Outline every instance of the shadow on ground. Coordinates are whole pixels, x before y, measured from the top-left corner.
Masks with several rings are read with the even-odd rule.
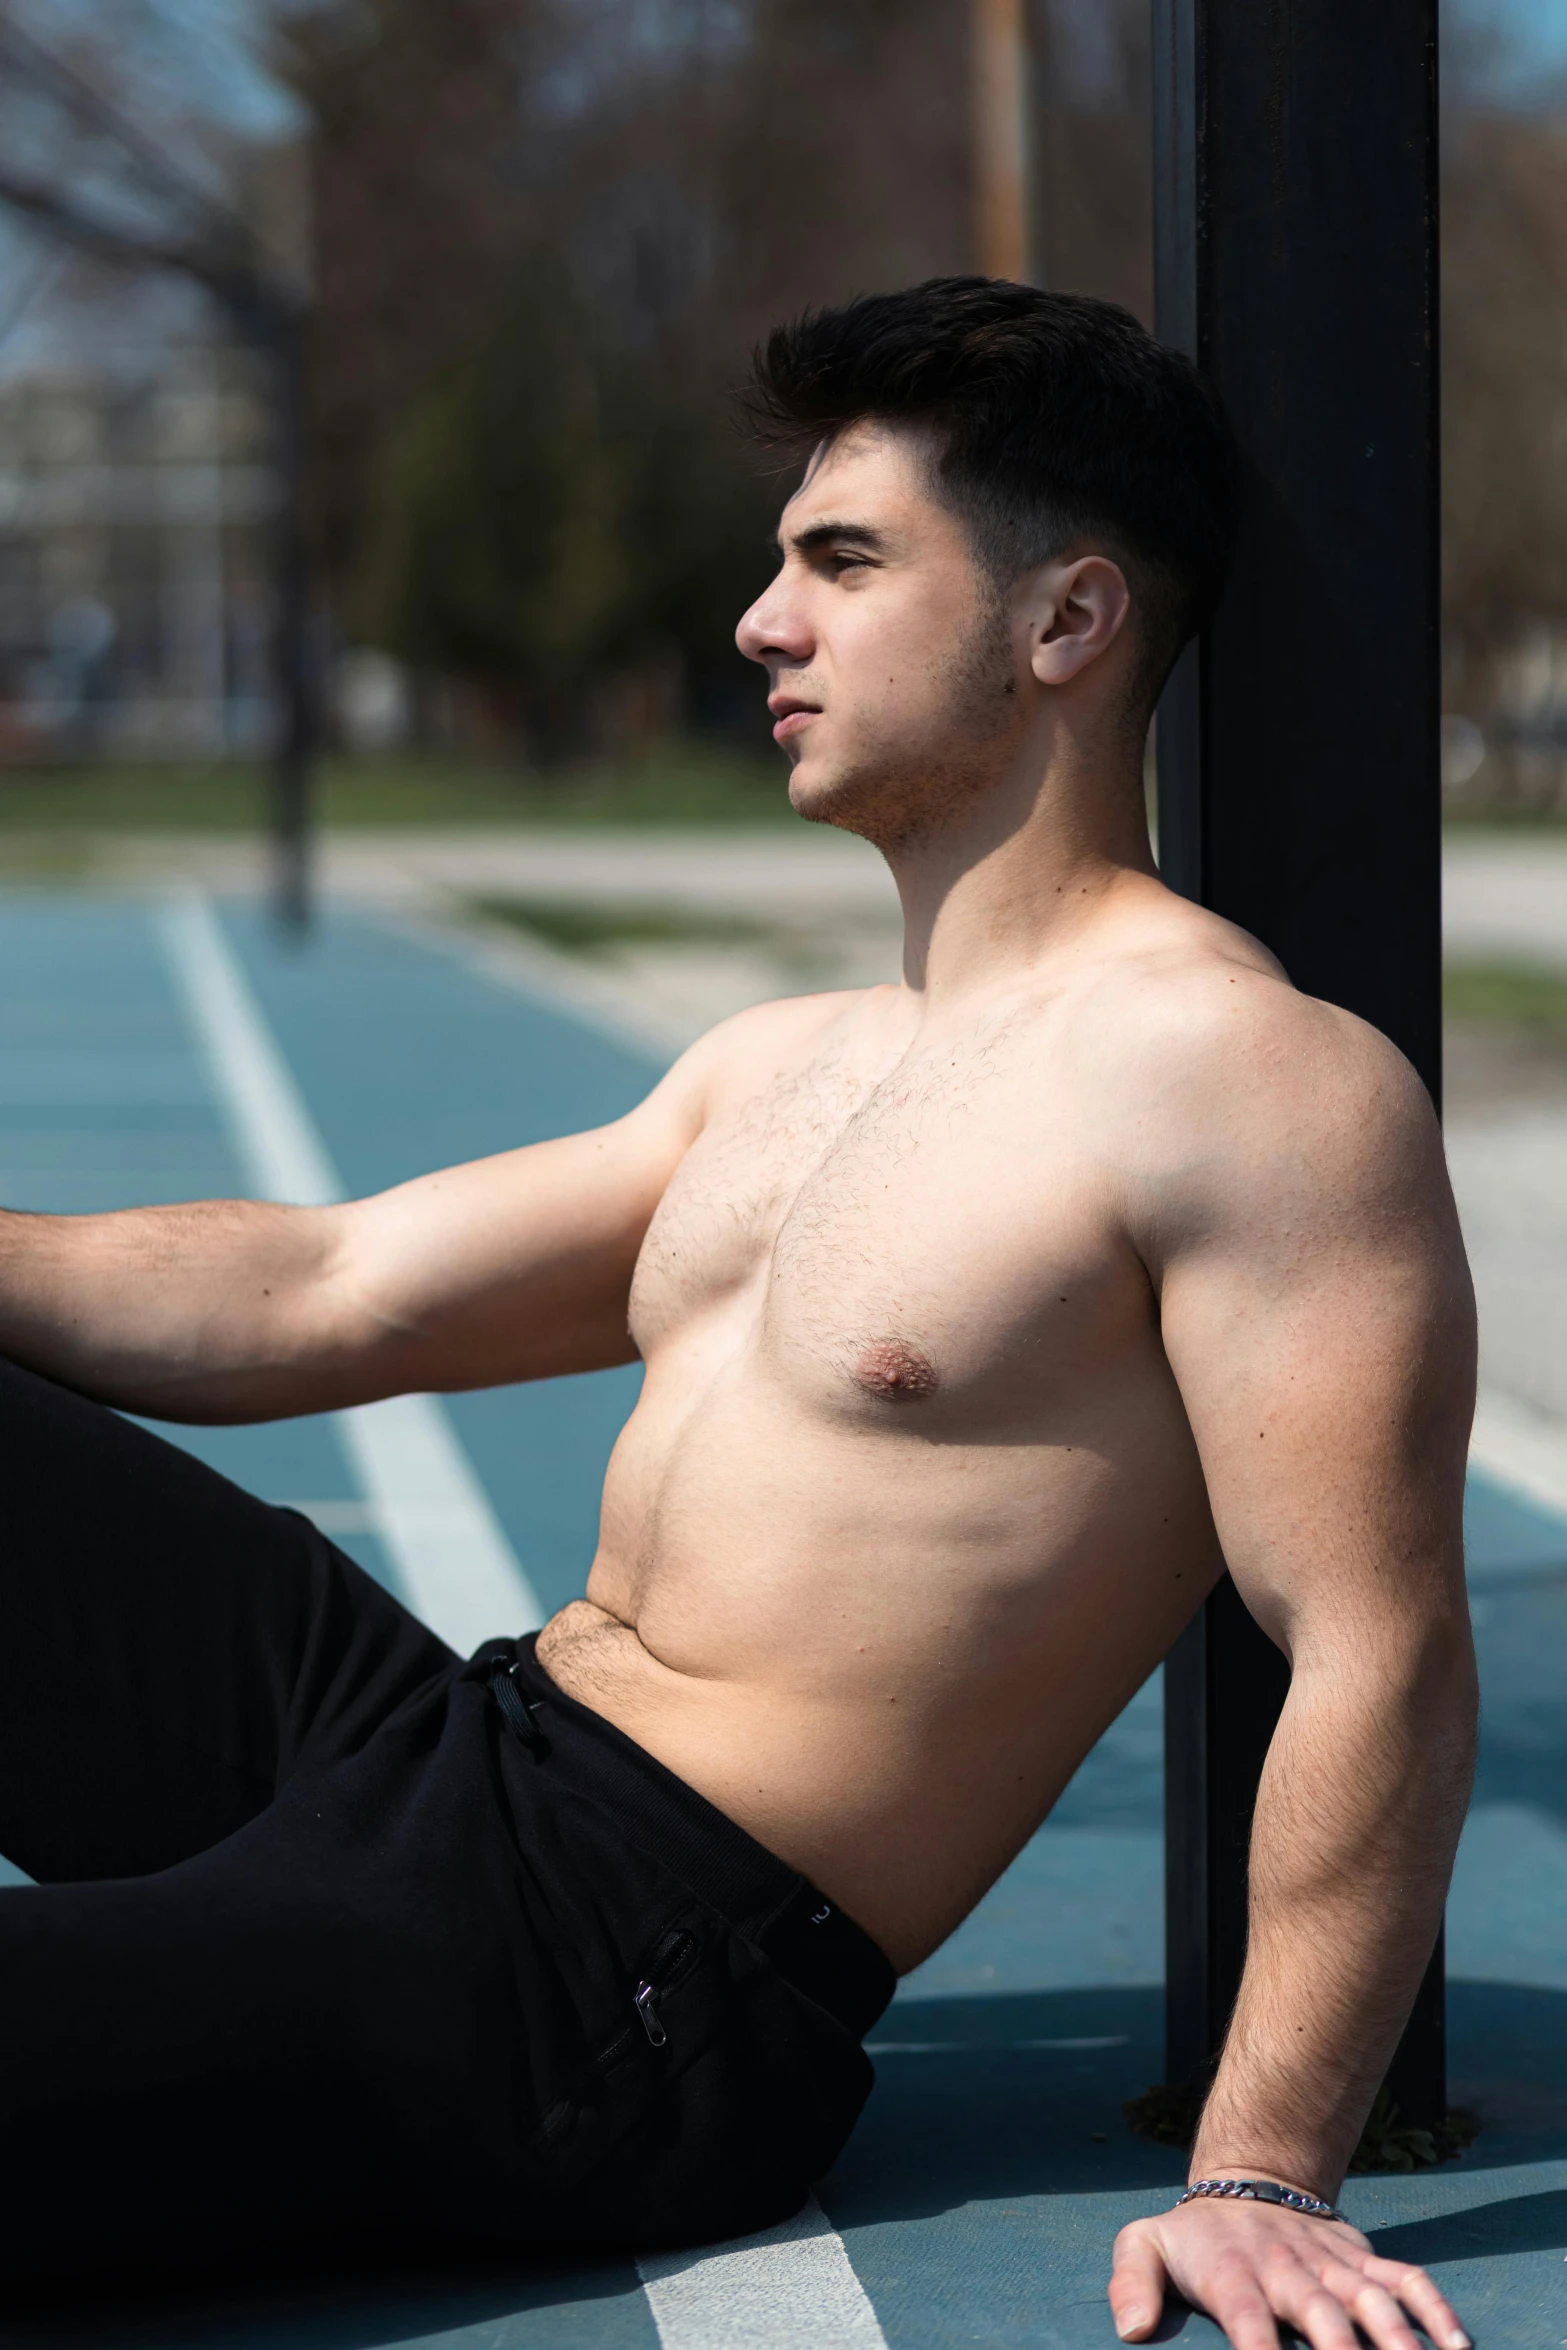
[[[1377,2230],[1374,2248],[1384,2256],[1423,2265],[1558,2249],[1567,2243],[1567,2189],[1557,2189],[1484,2203],[1419,2221]]]
[[[393,2345],[457,2341],[474,2350],[520,2339],[515,2322],[535,2313],[547,2319],[551,2350],[640,2350],[647,2334],[637,2280],[626,2263],[560,2265],[542,2260],[526,2268],[450,2271],[427,2268],[298,2277],[226,2278],[179,2292],[123,2283],[63,2302],[58,2293],[8,2307],[0,2334],[8,2350],[179,2350],[392,2350]]]
[[[1567,2158],[1567,1991],[1506,1983],[1457,1980],[1449,1984],[1449,2074],[1452,2102],[1475,2109],[1482,2121],[1482,2132],[1464,2161],[1489,2168]]]
[[[1144,2144],[1126,2130],[1121,2105],[1162,2075],[1163,1995],[1158,1988],[1107,1988],[899,2002],[876,2030],[878,2090],[829,2187],[834,2217],[864,2221],[932,2215],[971,2202],[1161,2186],[1181,2178],[1185,2160],[1174,2150]],[[1484,2127],[1468,2157],[1445,2173],[1567,2158],[1567,1992],[1463,1981],[1449,1985],[1453,2096],[1478,2110]]]
[[[879,2088],[822,2198],[841,2229],[923,2220],[968,2207],[1034,2205],[1041,2217],[1106,2193],[1157,2209],[1183,2176],[1183,2157],[1132,2137],[1120,2104],[1159,2076],[1162,2059],[1162,1992],[1155,1986],[900,2000],[873,2033]],[[348,2350],[458,2338],[478,2350],[533,2338],[531,2315],[554,2350],[644,2350],[653,2336],[629,2263],[609,2257],[600,2263],[542,2261],[501,2269],[247,2280],[171,2295],[147,2290],[9,2310],[0,2322],[0,2350],[151,2350]],[[1487,2122],[1470,2154],[1424,2181],[1450,2209],[1376,2228],[1378,2250],[1429,2266],[1567,2247],[1567,2187],[1495,2196],[1498,2170],[1567,2158],[1567,1992],[1459,1981],[1450,1988],[1454,2079]]]
[[[1185,2170],[1180,2153],[1136,2140],[1124,2125],[1121,2104],[1161,2076],[1164,1996],[1158,1987],[1109,1987],[897,2001],[871,2036],[879,2086],[823,2197],[839,2225],[929,2216],[967,2203],[1174,2183]]]
[[[1561,1703],[1562,1660],[1567,1654],[1567,1572],[1546,1573],[1537,1568],[1522,1576],[1490,1575],[1473,1590],[1472,1601],[1486,1712],[1474,1796],[1475,1805],[1527,1802],[1567,1825],[1567,1711]]]

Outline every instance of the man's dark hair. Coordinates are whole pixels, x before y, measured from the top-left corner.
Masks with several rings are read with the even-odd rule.
[[[741,406],[766,444],[804,454],[862,420],[925,428],[933,435],[935,494],[970,527],[978,561],[1001,586],[1087,538],[1102,544],[1127,574],[1142,639],[1136,691],[1140,714],[1150,708],[1181,646],[1207,620],[1222,587],[1239,517],[1239,477],[1235,444],[1215,391],[1190,360],[1155,340],[1128,311],[1104,300],[971,276],[932,279],[901,292],[861,297],[838,309],[811,311],[778,328],[758,350]]]

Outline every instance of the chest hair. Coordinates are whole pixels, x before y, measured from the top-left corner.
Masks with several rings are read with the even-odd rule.
[[[988,1031],[954,1046],[877,1067],[847,1039],[834,1043],[797,1070],[787,1071],[710,1123],[672,1180],[644,1240],[632,1293],[632,1325],[640,1339],[651,1340],[697,1304],[748,1279],[764,1258],[771,1258],[775,1281],[803,1278],[814,1286],[833,1262],[843,1265],[876,1249],[889,1187],[926,1148],[960,1143],[975,1086],[997,1063],[1003,1023],[991,1023]]]

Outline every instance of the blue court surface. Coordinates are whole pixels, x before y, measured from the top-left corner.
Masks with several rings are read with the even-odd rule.
[[[349,2277],[303,2287],[257,2277],[247,2290],[0,2315],[0,2344],[367,2350],[392,2344],[474,2350],[956,2349],[956,2345],[1090,2345],[1115,2341],[1103,2295],[1111,2239],[1122,2221],[1168,2203],[1182,2161],[1129,2135],[1121,2102],[1162,2076],[1160,1695],[1156,1679],[1090,1755],[1052,1819],[952,1942],[907,1982],[874,2037],[878,2088],[819,2205],[773,2238],[704,2255],[469,2274]],[[648,1057],[583,1014],[520,991],[449,945],[350,910],[331,911],[308,946],[281,946],[257,909],[16,894],[0,903],[0,1201],[72,1212],[240,1191],[300,1197],[369,1191],[431,1167],[600,1121],[628,1106],[656,1073]],[[1386,2252],[1432,2265],[1482,2345],[1562,2345],[1567,2326],[1567,1525],[1478,1477],[1471,1488],[1472,1576],[1486,1700],[1483,1761],[1449,1916],[1454,2100],[1478,2107],[1486,2125],[1468,2154],[1432,2173],[1350,2181],[1343,2200]],[[580,1591],[594,1543],[598,1483],[637,1377],[620,1373],[255,1430],[169,1432],[262,1496],[296,1503],[454,1637],[517,1628]],[[1176,2312],[1166,2333],[1216,2338],[1206,2320]]]

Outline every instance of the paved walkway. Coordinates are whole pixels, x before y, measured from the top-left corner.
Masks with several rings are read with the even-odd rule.
[[[1491,1053],[1487,1068],[1477,1032],[1451,1055],[1447,1147],[1481,1308],[1482,1404],[1477,1426],[1478,1456],[1552,1508],[1567,1510],[1567,1070],[1559,1054],[1516,1047]],[[1444,939],[1449,961],[1526,961],[1567,972],[1567,837],[1529,832],[1488,834],[1457,831],[1449,836],[1444,859]]]
[[[1454,828],[1444,843],[1444,944],[1449,958],[1523,957],[1567,968],[1567,834],[1526,830],[1490,833]]]
[[[325,833],[319,844],[320,876],[328,894],[405,903],[432,892],[567,897],[662,903],[769,915],[819,912],[878,922],[895,916],[895,896],[881,858],[863,842],[833,829],[784,822],[775,827],[639,829],[364,827]],[[1444,841],[1444,933],[1449,954],[1528,953],[1567,964],[1567,832],[1451,827]],[[129,883],[178,877],[212,888],[260,890],[266,879],[266,849],[251,836],[155,834],[102,836],[87,846],[99,870]]]
[[[879,2088],[817,2211],[760,2245],[642,2266],[619,2260],[498,2275],[352,2278],[304,2295],[267,2287],[159,2305],[0,2315],[0,2350],[123,2345],[504,2350],[956,2349],[956,2345],[1108,2345],[1114,2339],[1101,2294],[1109,2243],[1120,2221],[1169,2199],[1180,2163],[1125,2132],[1119,2104],[1160,2073],[1160,1699],[1156,1679],[1093,1753],[1047,1826],[953,1941],[906,1983],[875,2038]],[[0,905],[0,1196],[14,1206],[83,1209],[241,1189],[349,1192],[614,1114],[646,1085],[660,1058],[651,1035],[553,965],[423,933],[361,908],[337,911],[305,950],[280,950],[253,907],[27,897]],[[1567,1517],[1483,1475],[1473,1483],[1473,1554],[1487,1699],[1485,1758],[1451,1913],[1454,2086],[1488,2117],[1474,2150],[1437,2174],[1351,2182],[1345,2200],[1389,2249],[1434,2264],[1485,2344],[1558,2344],[1567,2325],[1567,1725],[1558,1694],[1567,1639]],[[301,1503],[387,1583],[456,1634],[520,1625],[581,1589],[604,1460],[636,1387],[625,1372],[443,1402],[254,1429],[170,1432],[263,1495]],[[1206,2320],[1175,2329],[1211,2341]]]
[[[883,860],[867,844],[842,832],[784,822],[747,830],[678,828],[668,830],[361,828],[325,833],[318,844],[319,883],[329,896],[437,919],[485,899],[550,899],[744,917],[813,938],[829,984],[859,984],[897,969],[898,906]],[[1525,831],[1489,833],[1454,826],[1444,846],[1444,937],[1450,958],[1522,957],[1567,966],[1567,835]],[[621,958],[620,973],[684,1039],[745,1002],[803,984],[800,977],[761,948],[696,946]],[[266,885],[267,852],[254,837],[163,834],[97,836],[82,844],[88,871],[109,886],[164,889],[172,879],[221,892],[260,892]]]

